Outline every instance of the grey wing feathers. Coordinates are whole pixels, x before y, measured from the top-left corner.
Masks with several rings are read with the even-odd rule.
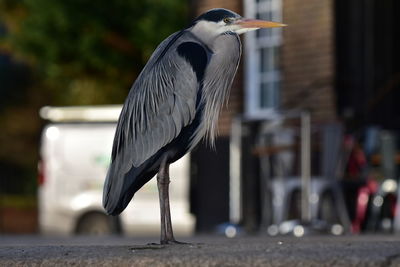
[[[159,150],[178,136],[182,128],[187,125],[194,119],[196,110],[196,97],[198,85],[195,73],[185,60],[176,53],[176,46],[188,38],[183,31],[172,35],[160,44],[133,85],[125,102],[118,123],[115,135],[112,154],[112,161],[104,184],[103,203],[108,213],[112,213],[118,204],[119,198],[124,194],[126,179],[135,179],[124,177],[132,167],[138,167],[155,154]]]
[[[115,159],[117,154],[121,153],[124,150],[129,149],[131,155],[130,160],[127,164],[127,168],[134,166],[138,166],[151,156],[159,149],[170,142],[179,134],[180,130],[194,118],[195,108],[195,101],[197,90],[197,82],[195,74],[185,60],[172,51],[163,52],[169,41],[173,36],[161,43],[133,86],[124,105],[117,128],[112,158]],[[163,54],[162,59],[157,58],[162,52]]]

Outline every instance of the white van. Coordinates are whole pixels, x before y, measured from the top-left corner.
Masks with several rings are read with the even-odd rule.
[[[159,206],[156,179],[153,179],[135,194],[134,198],[123,213],[117,217],[107,216],[102,206],[102,195],[103,185],[111,155],[112,144],[117,120],[122,106],[108,106],[88,107],[45,107],[40,110],[41,117],[49,122],[43,129],[41,141],[39,169],[39,223],[40,231],[45,234],[108,234],[121,232],[132,235],[158,235],[160,227]],[[171,165],[171,182],[170,191],[172,219],[175,232],[179,235],[187,235],[192,233],[195,221],[189,212],[189,199],[188,195],[189,181],[189,156],[185,157]]]

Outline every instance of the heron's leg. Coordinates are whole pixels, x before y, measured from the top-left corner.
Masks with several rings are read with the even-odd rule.
[[[169,165],[165,158],[161,163],[157,178],[159,194],[160,202],[161,224],[161,235],[160,244],[186,244],[188,243],[179,242],[175,240],[173,233],[170,210],[169,193],[169,185],[170,181],[169,172]]]
[[[160,210],[161,226],[161,233],[160,242],[161,244],[165,244],[167,240],[166,235],[166,227],[165,222],[166,224],[165,217],[166,219],[165,212],[165,189],[164,191],[165,185],[164,187],[165,179],[165,174],[166,162],[163,160],[160,167],[159,171],[157,175],[157,185],[159,193]]]
[[[165,204],[164,202],[165,207],[165,211],[166,231],[166,235],[167,241],[170,241],[175,242],[175,239],[173,233],[171,218],[170,210],[169,193],[169,185],[170,181],[169,172],[169,165],[166,170],[166,174],[164,186],[165,186],[164,191],[165,189]]]

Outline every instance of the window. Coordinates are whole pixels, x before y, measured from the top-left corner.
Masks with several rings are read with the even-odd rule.
[[[275,110],[279,107],[280,99],[281,76],[279,66],[280,49],[282,42],[282,31],[279,27],[272,29],[262,29],[254,32],[250,32],[245,35],[245,59],[246,113],[249,117],[253,117],[273,115]],[[282,22],[282,5],[281,0],[245,0],[245,17],[254,18],[265,20]]]

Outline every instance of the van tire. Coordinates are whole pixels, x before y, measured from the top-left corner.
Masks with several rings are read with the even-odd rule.
[[[99,212],[91,212],[82,216],[77,225],[76,230],[76,234],[81,235],[102,235],[119,234],[120,230],[119,221],[117,217],[111,217]]]

